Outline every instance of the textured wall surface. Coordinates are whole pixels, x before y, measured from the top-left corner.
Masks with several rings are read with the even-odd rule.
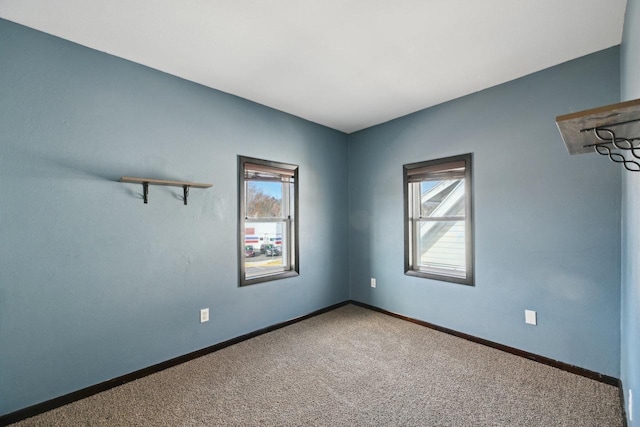
[[[0,415],[86,387],[348,299],[347,204],[347,136],[307,121],[4,21],[0,20],[0,281]],[[300,276],[241,288],[237,287],[237,154],[300,165]],[[188,207],[182,204],[182,188],[151,187],[148,206],[141,201],[142,186],[116,182],[124,175],[213,183],[211,190],[191,189]],[[199,324],[199,309],[210,307],[210,323]]]
[[[350,297],[385,309],[616,377],[619,373],[620,247],[620,167],[595,154],[569,156],[554,122],[557,115],[617,102],[619,91],[619,51],[616,47],[350,135],[349,147],[350,205]],[[475,223],[475,287],[406,276],[403,269],[403,215],[402,164],[473,152]],[[524,324],[524,309],[537,310],[538,327]],[[369,287],[369,277],[377,277],[377,289]]]
[[[553,121],[556,115],[616,102],[620,91],[619,50],[613,48],[348,136],[304,120],[4,21],[0,20],[0,327],[0,415],[5,414],[351,298],[393,311],[613,376],[620,376],[620,168],[597,155],[568,156]],[[403,275],[402,164],[474,152],[476,287],[469,287]],[[237,154],[300,165],[300,277],[241,288],[237,287]],[[630,215],[639,209],[637,182],[623,176],[626,223],[623,305],[622,373],[625,384],[638,385],[638,229]],[[638,1],[630,0],[622,56],[622,96],[638,97]],[[118,183],[123,174],[213,183],[211,190],[192,189],[188,207],[182,205],[180,188],[151,187],[148,206],[140,200],[141,186]],[[524,325],[524,309],[538,310],[539,326]],[[211,309],[211,322],[200,325],[198,315],[203,306]],[[378,288],[369,288],[369,277],[378,278]]]
[[[621,312],[621,377],[625,393],[626,404],[629,405],[629,390],[633,391],[633,421],[629,420],[630,426],[640,425],[640,234],[640,222],[637,217],[640,212],[640,173],[623,172],[622,181],[623,192],[622,205],[622,281]],[[621,45],[621,97],[622,101],[640,98],[640,0],[628,0],[624,26],[623,41]],[[627,406],[627,417],[629,412]]]

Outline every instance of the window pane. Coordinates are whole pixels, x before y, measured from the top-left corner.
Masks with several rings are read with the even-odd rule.
[[[249,234],[245,233],[245,275],[246,279],[272,274],[284,271],[289,269],[287,258],[287,239],[285,222],[252,222],[247,224],[245,230],[254,229],[254,234]]]
[[[297,210],[297,182],[298,167],[295,165],[239,156],[239,204],[241,208],[239,217],[240,235],[239,248],[240,252],[239,275],[240,286],[297,276],[299,272],[298,263],[297,222],[294,217]]]
[[[282,218],[282,198],[283,186],[281,182],[265,181],[247,181],[246,192],[246,218]]]
[[[469,285],[474,285],[473,225],[472,180],[472,153],[403,165],[405,189],[405,273],[409,275]]]
[[[464,195],[465,195],[463,178],[456,180],[447,180],[425,181],[420,182],[420,191],[421,195],[420,214],[421,218],[434,217],[443,217],[460,216],[464,217],[465,209]]]
[[[289,182],[284,184],[289,186],[289,204],[290,208],[288,214],[290,218],[294,218],[295,216],[295,209],[292,208],[295,206],[295,196],[296,198],[295,189],[295,183],[293,179],[292,178]]]
[[[417,262],[420,269],[439,274],[465,277],[466,272],[465,249],[465,221],[418,221],[417,252]]]

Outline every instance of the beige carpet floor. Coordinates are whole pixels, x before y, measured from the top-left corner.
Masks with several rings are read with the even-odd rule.
[[[617,388],[363,308],[349,305],[229,347],[211,354],[20,422],[16,426],[385,426],[620,426],[623,422]]]

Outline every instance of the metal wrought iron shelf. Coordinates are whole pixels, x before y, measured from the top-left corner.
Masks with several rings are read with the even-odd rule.
[[[615,163],[620,163],[629,171],[640,172],[640,99],[629,101],[560,116],[556,116],[556,123],[570,155],[592,152],[607,156]]]
[[[149,185],[173,186],[182,187],[183,189],[183,198],[184,204],[186,206],[190,188],[207,188],[212,187],[213,184],[178,181],[155,179],[146,178],[128,177],[124,176],[120,181],[126,183],[134,183],[143,185],[143,200],[146,205],[148,202],[148,189]]]

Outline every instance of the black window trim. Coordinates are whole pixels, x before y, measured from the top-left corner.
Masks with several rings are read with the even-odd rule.
[[[239,199],[238,208],[238,270],[239,286],[244,286],[287,278],[299,276],[299,183],[298,172],[299,166],[297,165],[238,155],[238,195]],[[293,211],[294,215],[293,228],[294,237],[291,247],[293,252],[292,257],[289,261],[292,269],[281,272],[247,279],[245,277],[245,220],[244,215],[246,206],[245,193],[245,163],[257,165],[261,165],[272,168],[285,170],[293,172],[294,185],[294,201]]]
[[[430,279],[466,285],[475,286],[475,270],[474,265],[475,259],[473,207],[473,182],[472,177],[473,153],[466,154],[431,160],[424,161],[403,165],[403,192],[404,214],[404,267],[405,275]],[[438,274],[417,270],[413,268],[411,258],[411,247],[413,239],[412,234],[413,231],[410,223],[409,200],[409,182],[408,171],[414,169],[448,163],[465,161],[465,247],[466,269],[466,278]]]

